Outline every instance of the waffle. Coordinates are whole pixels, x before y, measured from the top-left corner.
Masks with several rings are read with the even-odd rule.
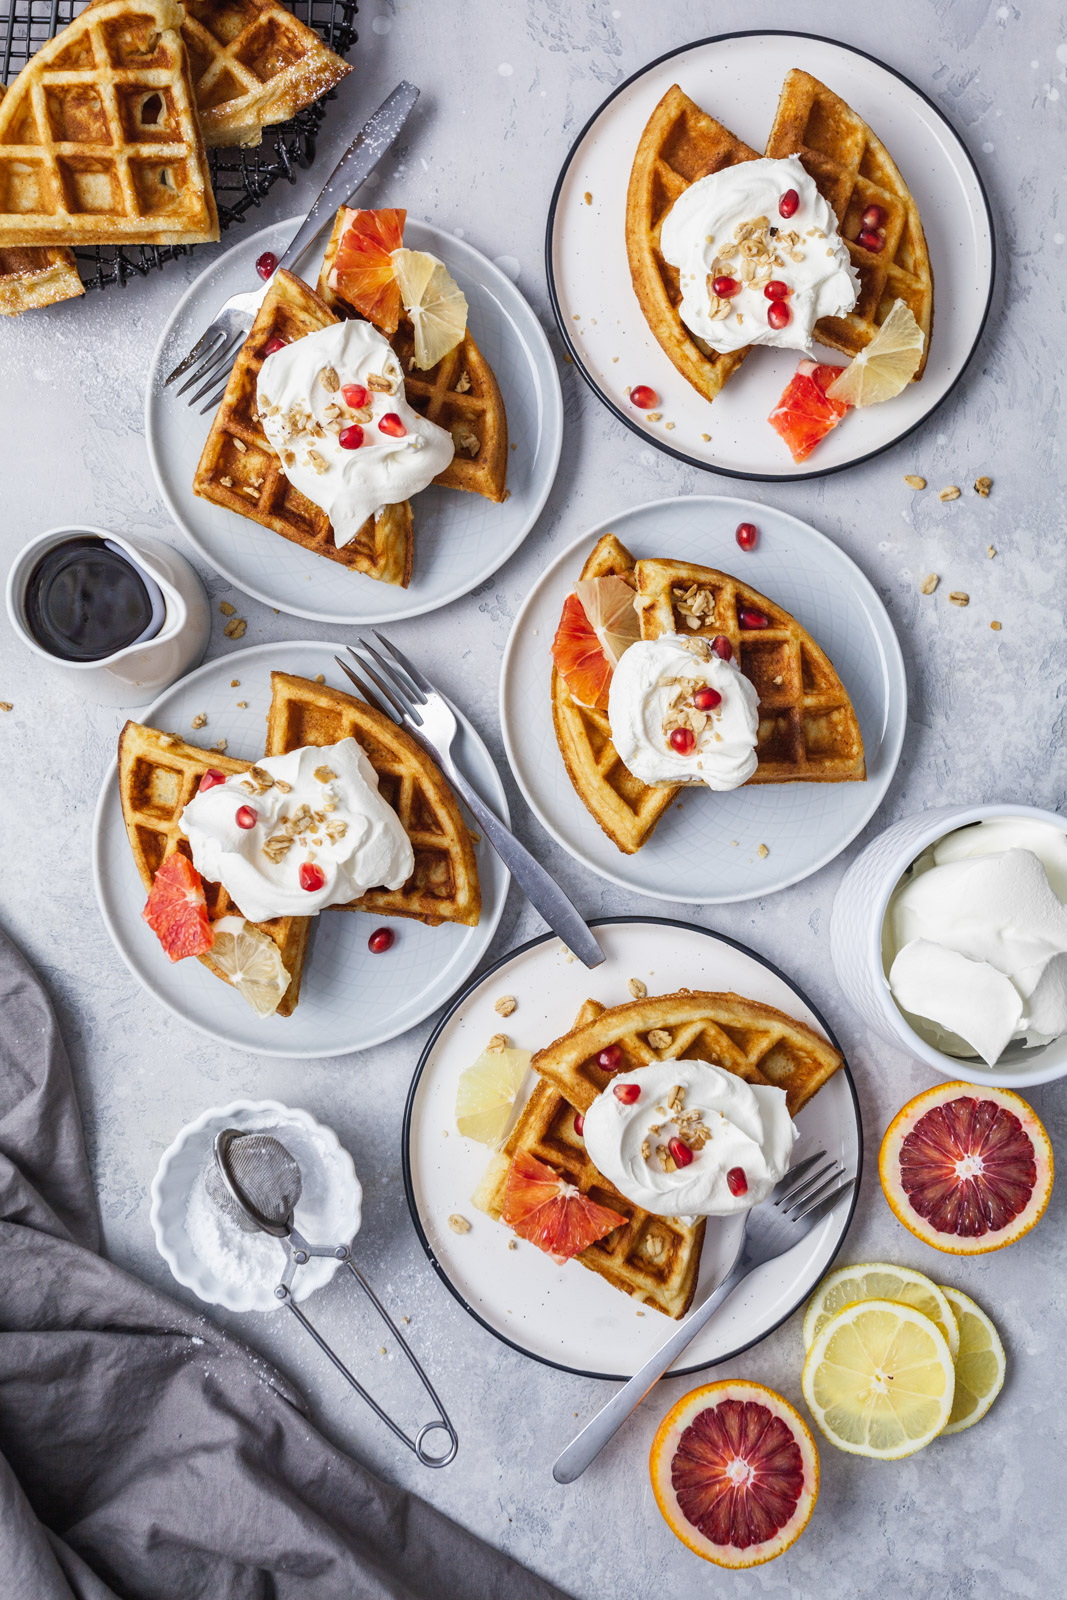
[[[251,764],[188,745],[179,738],[127,720],[118,740],[119,780],[123,816],[138,872],[147,891],[151,889],[155,874],[166,856],[178,850],[191,859],[191,852],[178,823],[183,809],[196,793],[203,774],[210,767],[230,776],[247,771]],[[273,940],[290,975],[290,984],[277,1009],[278,1016],[289,1016],[297,1006],[311,920],[305,917],[277,918],[254,926]],[[210,921],[241,913],[220,884],[203,883]],[[230,980],[208,953],[197,958],[218,977],[229,984]]]
[[[403,317],[393,344],[405,374],[405,395],[414,410],[451,433],[456,452],[450,465],[434,480],[439,486],[470,491],[499,504],[505,499],[508,446],[507,421],[502,397],[494,373],[467,329],[461,344],[425,373],[414,366],[414,337],[409,319]],[[327,282],[335,261],[347,208],[338,211],[326,250],[317,286],[320,297],[340,316],[353,316],[353,310]]]
[[[481,900],[477,868],[471,837],[453,794],[433,759],[403,730],[371,706],[353,696],[295,676],[274,672],[265,755],[274,756],[308,745],[329,745],[351,736],[360,744],[378,775],[379,790],[398,815],[412,843],[415,861],[412,877],[398,890],[379,888],[338,909],[370,912],[378,916],[407,916],[433,926],[445,921],[474,926],[479,920]]]
[[[179,31],[184,13],[177,0],[111,0],[85,11],[37,52],[23,69],[0,103],[0,247],[35,245],[184,244],[218,240],[219,226],[193,94],[186,51]]]
[[[412,516],[409,502],[386,506],[360,529],[355,538],[340,550],[334,543],[329,517],[290,484],[260,425],[256,405],[256,384],[267,344],[277,335],[289,342],[327,326],[338,319],[302,280],[283,270],[275,274],[248,337],[235,362],[224,395],[209,432],[193,482],[195,494],[255,522],[309,551],[370,577],[406,588],[412,572]]]
[[[595,1201],[627,1217],[627,1224],[590,1246],[575,1259],[621,1291],[677,1320],[690,1308],[697,1281],[705,1227],[703,1217],[690,1225],[678,1219],[653,1215],[636,1206],[601,1175],[588,1159],[582,1139],[574,1130],[575,1109],[548,1081],[539,1080],[500,1152],[495,1155],[472,1201],[496,1220],[501,1221],[508,1170],[514,1157],[525,1152],[547,1165]],[[579,1027],[599,1016],[604,1008],[594,1001],[586,1001],[575,1023]]]
[[[678,371],[709,401],[713,401],[749,351],[743,350],[727,355],[714,352],[683,324],[678,309],[681,299],[678,270],[665,261],[658,248],[662,222],[681,193],[699,178],[746,160],[756,159],[759,155],[701,109],[675,84],[664,95],[642,133],[631,171],[626,206],[626,243],[634,290],[651,332]]]
[[[798,156],[833,211],[861,283],[857,306],[846,316],[821,319],[814,330],[819,342],[853,357],[871,341],[897,298],[907,303],[925,336],[922,359],[912,381],[921,378],[928,354],[933,315],[933,278],[924,233],[917,206],[897,166],[873,131],[842,99],[808,73],[794,68],[786,77],[766,152],[767,157]],[[874,202],[885,210],[885,249],[874,255],[856,243],[864,210]]]
[[[82,295],[84,291],[71,250],[63,247],[0,247],[0,315],[13,316],[30,309],[39,308]]]

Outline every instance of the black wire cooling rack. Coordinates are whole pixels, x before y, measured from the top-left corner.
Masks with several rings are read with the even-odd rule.
[[[228,148],[208,151],[221,229],[243,220],[251,209],[258,207],[273,185],[282,178],[294,183],[298,170],[309,168],[315,157],[315,140],[333,91],[288,122],[265,130],[261,145],[250,149]],[[0,83],[9,84],[36,51],[86,7],[86,0],[0,0]],[[106,288],[114,284],[125,284],[133,277],[143,277],[177,257],[189,254],[197,246],[99,246],[75,250],[79,272],[86,288]],[[356,41],[355,21],[359,0],[287,0],[295,15],[317,31],[338,54],[346,56]]]

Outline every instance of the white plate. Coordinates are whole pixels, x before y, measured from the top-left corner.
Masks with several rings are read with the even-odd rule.
[[[503,395],[509,430],[508,499],[498,506],[474,494],[430,486],[416,502],[414,576],[407,590],[352,573],[193,493],[192,480],[212,420],[162,382],[199,337],[228,295],[256,286],[255,260],[267,249],[281,256],[299,221],[293,218],[246,237],[203,272],[175,308],[154,354],[145,400],[146,443],[159,491],[174,519],[209,564],[245,592],[288,613],[313,620],[340,623],[384,622],[426,613],[469,593],[512,555],[538,519],[554,480],[562,443],[562,397],[555,360],[537,318],[510,280],[471,246],[428,224],[408,219],[404,241],[410,246],[442,258],[468,298],[471,329],[496,376]],[[313,253],[303,270],[310,283],[316,283],[322,255]]]
[[[803,479],[841,470],[886,449],[917,427],[949,394],[974,352],[986,319],[992,292],[995,250],[991,214],[980,178],[964,146],[941,112],[911,83],[881,63],[846,45],[796,32],[758,32],[726,35],[686,46],[649,65],[613,92],[581,132],[563,169],[550,208],[546,250],[550,291],[561,330],[584,377],[617,416],[656,447],[697,466],[749,479]],[[632,289],[625,245],[625,200],[632,160],[648,118],[663,95],[676,81],[693,100],[757,150],[765,148],[785,75],[793,66],[807,70],[844,98],[883,140],[915,195],[927,238],[935,284],[935,312],[929,361],[923,379],[892,401],[849,415],[799,467],[765,419],[800,360],[796,351],[755,350],[710,406],[675,369],[649,330]],[[663,421],[651,424],[629,404],[626,389],[641,383],[656,389]],[[824,359],[841,364],[841,355],[828,351]]]
[[[902,654],[887,613],[871,584],[838,546],[806,524],[773,507],[733,498],[694,496],[639,506],[591,530],[554,561],[532,590],[513,625],[502,665],[500,704],[505,748],[519,787],[544,827],[578,860],[606,879],[643,895],[690,904],[729,903],[771,893],[803,879],[833,859],[861,831],[885,795],[899,759],[906,720],[907,692]],[[867,782],[746,787],[723,795],[692,789],[664,814],[650,840],[636,855],[626,856],[606,837],[580,800],[567,775],[554,734],[550,696],[551,646],[564,601],[597,539],[610,529],[638,557],[661,556],[713,566],[738,576],[792,613],[828,654],[854,703],[865,743]],[[741,552],[733,536],[740,521],[753,521],[761,531],[756,551]]]
[[[490,1157],[485,1147],[460,1136],[454,1127],[457,1079],[500,1025],[493,1003],[503,992],[515,995],[519,1005],[506,1025],[516,1046],[535,1050],[569,1029],[580,1006],[590,994],[611,1006],[629,1000],[628,978],[640,976],[654,993],[683,987],[730,990],[772,1005],[828,1035],[825,1023],[799,990],[758,955],[711,931],[675,921],[619,918],[594,923],[607,960],[591,974],[583,969],[551,934],[532,941],[491,968],[459,997],[437,1027],[417,1067],[405,1114],[403,1146],[405,1184],[413,1219],[432,1264],[457,1299],[491,1333],[534,1359],[590,1377],[628,1377],[658,1348],[675,1324],[650,1307],[641,1312],[629,1298],[575,1262],[561,1267],[531,1244],[508,1249],[511,1231],[479,1212],[469,1202]],[[671,1371],[685,1374],[728,1359],[768,1334],[803,1302],[833,1261],[851,1221],[856,1190],[787,1257],[757,1270],[697,1337]],[[858,1178],[862,1164],[862,1134],[857,1096],[846,1064],[798,1115],[797,1159],[823,1148]],[[739,1243],[741,1218],[709,1220],[696,1295],[698,1302],[726,1273]],[[453,1234],[446,1219],[457,1212],[473,1224],[467,1234]]]
[[[150,994],[195,1028],[237,1048],[271,1057],[327,1057],[365,1049],[406,1032],[448,1000],[484,957],[501,916],[510,879],[499,858],[484,839],[475,847],[483,902],[480,920],[474,929],[446,923],[434,929],[407,918],[387,919],[329,910],[318,916],[312,929],[298,1006],[291,1017],[259,1018],[236,991],[192,958],[171,965],[141,915],[146,896],[132,857],[122,816],[116,766],[112,766],[104,781],[96,811],[93,840],[93,879],[103,919],[125,963]],[[328,684],[348,691],[352,687],[334,662],[335,647],[322,641],[264,644],[209,662],[170,688],[137,720],[208,745],[225,736],[228,755],[252,760],[262,755],[272,668],[311,678],[322,672]],[[503,819],[509,818],[504,791],[486,747],[467,719],[457,711],[460,730],[456,759],[472,783]],[[397,938],[391,950],[379,957],[368,952],[367,937],[378,925],[393,927]],[[192,718],[203,711],[209,719],[201,736],[191,731]]]

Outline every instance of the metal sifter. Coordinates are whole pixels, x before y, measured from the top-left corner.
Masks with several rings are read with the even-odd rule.
[[[213,1143],[215,1165],[207,1175],[207,1190],[215,1205],[246,1231],[260,1230],[281,1240],[287,1259],[282,1278],[274,1292],[279,1301],[284,1302],[339,1371],[391,1431],[427,1467],[437,1468],[449,1465],[458,1452],[458,1436],[429,1379],[381,1302],[352,1260],[348,1244],[315,1247],[293,1227],[293,1214],[302,1192],[301,1168],[286,1146],[272,1134],[227,1128],[219,1132]],[[422,1426],[413,1440],[388,1416],[338,1357],[291,1296],[291,1285],[298,1269],[314,1257],[330,1257],[346,1264],[391,1332],[438,1410],[438,1418]],[[425,1450],[426,1437],[439,1429],[447,1433],[450,1443],[444,1454],[435,1456]]]

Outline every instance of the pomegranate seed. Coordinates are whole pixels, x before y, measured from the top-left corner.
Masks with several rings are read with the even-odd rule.
[[[884,209],[875,203],[866,208],[862,216],[862,224],[865,229],[876,230],[884,226],[887,219],[887,215]]]
[[[733,652],[731,642],[726,636],[718,635],[713,639],[711,647],[715,654],[721,659],[727,661],[732,660]]]
[[[778,329],[786,327],[791,320],[791,311],[784,301],[772,301],[768,307],[767,320],[771,327]]]
[[[244,830],[250,830],[255,827],[258,820],[258,812],[249,805],[242,805],[236,810],[235,819],[238,827]]]
[[[865,228],[858,236],[857,242],[862,248],[871,253],[880,253],[884,246],[884,239],[877,233]]]
[[[737,294],[741,287],[740,283],[732,277],[726,276],[720,276],[713,280],[713,291],[719,298],[729,298]]]
[[[668,1148],[677,1168],[683,1168],[689,1165],[694,1159],[694,1152],[690,1146],[679,1137],[673,1137],[668,1144]]]
[[[639,1099],[641,1091],[637,1084],[616,1084],[613,1091],[616,1097],[624,1104],[633,1104]]]
[[[695,748],[696,742],[695,735],[690,729],[683,727],[673,729],[669,736],[669,743],[676,752],[683,755],[690,755]]]
[[[790,294],[790,288],[783,280],[773,280],[765,286],[764,293],[766,298],[772,301],[783,300]]]
[[[630,392],[630,402],[639,409],[647,410],[657,404],[658,398],[656,391],[647,385],[639,385],[632,388]]]
[[[740,1196],[746,1193],[749,1187],[744,1169],[738,1166],[729,1170],[727,1174],[727,1183],[731,1193],[735,1196]]]
[[[287,341],[275,335],[267,344],[264,352],[265,356],[270,356],[286,346]]]
[[[368,403],[368,391],[366,387],[360,384],[353,383],[342,386],[341,393],[346,404],[353,409],[360,409]]]
[[[380,420],[378,424],[379,431],[389,436],[398,438],[406,436],[407,430],[397,413],[386,413]]]
[[[755,548],[759,535],[757,527],[753,523],[744,522],[737,526],[735,536],[737,544],[744,550],[751,550]]]
[[[693,702],[697,709],[707,712],[716,708],[721,704],[722,696],[717,690],[708,686],[697,689],[693,696]]]
[[[613,1044],[601,1051],[597,1058],[597,1064],[604,1072],[613,1073],[618,1071],[622,1062],[623,1051],[619,1045]]]
[[[308,892],[313,892],[322,888],[325,883],[325,875],[322,869],[315,863],[307,861],[300,864],[298,876],[301,888]]]
[[[578,1137],[582,1137],[584,1130],[584,1116],[580,1113],[576,1112],[573,1121],[574,1131]]]
[[[739,615],[740,626],[748,630],[760,630],[769,626],[769,618],[762,613],[754,610],[740,610]]]
[[[259,256],[255,264],[257,272],[264,281],[269,280],[277,268],[278,258],[274,252],[266,251]]]
[[[358,424],[352,424],[341,430],[337,440],[343,449],[352,450],[360,448],[364,441],[364,431],[362,426]]]
[[[799,206],[799,196],[797,191],[791,188],[784,192],[779,201],[779,214],[784,218],[791,218],[796,212]]]
[[[368,949],[373,953],[377,954],[384,953],[390,949],[395,941],[395,932],[388,928],[381,928],[372,933],[368,940]]]
[[[205,772],[198,786],[198,792],[205,792],[216,786],[225,782],[225,775],[217,769],[209,768]]]

